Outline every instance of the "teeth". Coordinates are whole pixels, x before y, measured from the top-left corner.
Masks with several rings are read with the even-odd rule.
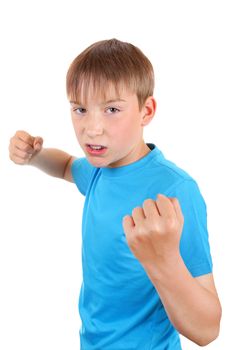
[[[94,146],[90,145],[91,148],[95,150],[99,150],[103,147],[101,146]]]

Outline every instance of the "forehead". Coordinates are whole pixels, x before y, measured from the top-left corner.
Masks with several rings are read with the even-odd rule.
[[[115,84],[111,82],[95,81],[96,82],[91,81],[87,82],[83,81],[76,89],[71,92],[71,96],[69,96],[69,100],[74,102],[78,102],[86,104],[90,101],[97,101],[101,103],[108,101],[124,99],[128,96],[135,93],[128,88],[124,83]]]

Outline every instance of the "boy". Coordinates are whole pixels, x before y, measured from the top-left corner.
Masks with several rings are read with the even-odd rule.
[[[151,122],[156,109],[156,103],[153,96],[154,78],[152,65],[145,55],[136,47],[131,44],[112,39],[98,42],[90,46],[73,61],[67,73],[67,93],[71,106],[71,113],[73,125],[78,141],[86,157],[78,159],[60,150],[42,148],[43,140],[39,137],[34,137],[23,131],[18,131],[10,142],[10,157],[16,164],[30,164],[39,168],[49,174],[75,183],[82,194],[86,197],[83,214],[82,235],[83,240],[82,253],[83,280],[79,301],[79,308],[82,324],[80,331],[81,350],[144,350],[181,349],[178,332],[199,345],[203,346],[214,340],[218,335],[221,316],[221,308],[214,283],[206,220],[206,207],[196,182],[184,171],[171,162],[165,159],[161,151],[152,143],[145,143],[143,139],[143,128]]]

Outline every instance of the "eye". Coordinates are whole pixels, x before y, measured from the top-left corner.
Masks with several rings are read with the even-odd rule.
[[[106,109],[106,112],[109,114],[114,114],[118,112],[119,112],[121,111],[117,108],[114,107],[110,107]]]
[[[82,115],[86,113],[86,109],[81,107],[77,107],[79,108],[74,108],[71,110],[77,114]]]

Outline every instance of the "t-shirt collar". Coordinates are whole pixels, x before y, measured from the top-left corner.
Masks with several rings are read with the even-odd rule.
[[[103,176],[110,177],[117,177],[125,175],[133,171],[135,171],[141,168],[142,168],[156,156],[156,154],[160,153],[160,152],[156,146],[152,143],[146,143],[148,147],[149,147],[151,151],[145,155],[145,156],[134,162],[127,165],[122,166],[114,168],[106,167],[101,168],[101,169]]]

